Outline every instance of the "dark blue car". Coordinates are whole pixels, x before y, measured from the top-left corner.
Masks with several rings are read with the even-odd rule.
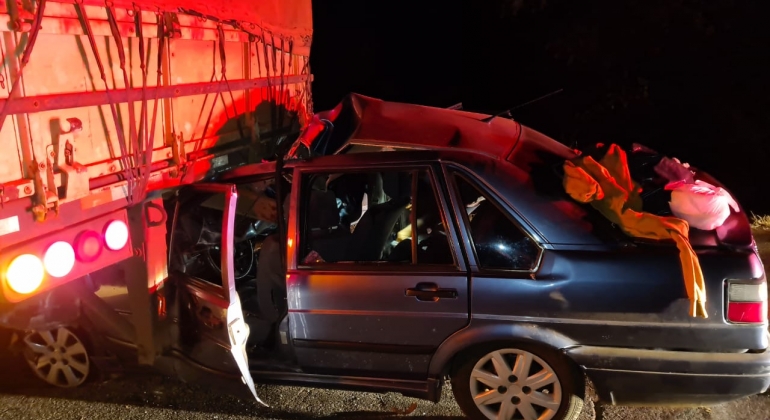
[[[335,109],[318,115],[282,161],[241,167],[207,183],[182,189],[165,198],[168,219],[169,275],[155,298],[162,310],[154,325],[159,351],[153,363],[162,370],[192,381],[249,389],[255,397],[253,381],[369,391],[392,391],[437,402],[445,378],[449,378],[461,409],[472,419],[576,419],[582,408],[586,377],[592,381],[601,400],[614,404],[713,404],[763,392],[770,386],[765,275],[744,213],[733,213],[721,228],[713,231],[691,230],[689,238],[704,273],[707,318],[691,318],[678,250],[673,242],[636,239],[626,235],[590,206],[573,201],[563,189],[561,164],[577,155],[569,148],[513,121],[464,112],[393,103],[352,95]],[[97,295],[113,280],[95,278]],[[702,171],[697,176],[718,184]]]

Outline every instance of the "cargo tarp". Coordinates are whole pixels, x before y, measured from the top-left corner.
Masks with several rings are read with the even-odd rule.
[[[236,22],[245,30],[259,37],[265,32],[265,42],[270,44],[275,40],[275,47],[281,48],[280,40],[284,40],[284,47],[288,48],[289,40],[292,44],[292,52],[300,55],[309,56],[312,37],[312,11],[311,0],[125,0],[113,0],[112,4],[116,7],[130,9],[137,5],[143,10],[198,14],[202,16],[229,23]],[[100,6],[104,6],[104,2],[97,0],[84,0],[85,4]]]

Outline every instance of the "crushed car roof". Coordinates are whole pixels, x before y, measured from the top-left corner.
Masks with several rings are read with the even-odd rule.
[[[576,156],[574,151],[564,145],[513,120],[497,117],[487,122],[483,121],[488,115],[456,110],[385,101],[357,94],[349,94],[336,108],[316,114],[295,145],[295,149],[301,144],[317,155],[337,153],[352,143],[369,143],[409,148],[432,149],[452,149],[487,155],[496,159],[506,160],[518,165],[527,161],[527,156],[535,152],[542,152],[568,159]]]

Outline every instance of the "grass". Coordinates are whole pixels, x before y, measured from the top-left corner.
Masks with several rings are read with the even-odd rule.
[[[751,217],[752,229],[757,230],[766,230],[764,231],[770,230],[770,215],[759,216],[752,213]]]
[[[759,216],[752,214],[751,221],[753,230],[759,253],[766,267],[770,267],[770,215]]]

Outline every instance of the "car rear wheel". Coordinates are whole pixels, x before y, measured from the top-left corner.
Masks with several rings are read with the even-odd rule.
[[[71,329],[63,327],[47,331],[34,331],[27,334],[24,338],[25,347],[24,357],[32,370],[38,377],[50,385],[67,388],[76,387],[84,383],[91,372],[91,368],[88,351],[82,339]]]
[[[567,362],[557,354],[529,346],[517,345],[513,347],[493,347],[471,352],[461,356],[463,360],[452,376],[452,389],[459,406],[471,419],[510,420],[514,419],[533,420],[574,420],[579,416],[583,405],[580,382]]]

